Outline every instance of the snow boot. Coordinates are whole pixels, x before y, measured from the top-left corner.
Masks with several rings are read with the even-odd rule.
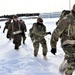
[[[20,48],[17,46],[15,46],[15,50],[18,50]]]

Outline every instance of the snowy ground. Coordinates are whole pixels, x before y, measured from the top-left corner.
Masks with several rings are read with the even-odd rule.
[[[28,19],[26,20],[25,18],[24,22],[25,21],[27,27],[26,38],[27,36],[26,43],[24,46],[23,43],[20,47],[19,51],[16,51],[14,48],[14,44],[12,43],[12,39],[11,41],[6,38],[6,35],[7,29],[4,34],[2,31],[3,31],[4,23],[6,22],[0,22],[1,27],[0,32],[0,75],[62,75],[59,72],[59,66],[62,62],[64,58],[64,54],[63,50],[62,50],[60,45],[60,41],[58,41],[57,49],[57,53],[54,57],[54,55],[50,53],[51,48],[50,47],[50,41],[51,35],[48,35],[45,37],[47,42],[48,52],[47,56],[48,60],[44,60],[42,54],[42,50],[41,45],[40,45],[38,57],[37,58],[33,56],[33,47],[32,42],[28,34],[29,34],[29,30],[32,26],[33,23],[36,22],[36,19]],[[51,18],[53,19],[48,18],[50,19],[44,19],[44,24],[46,25],[47,31],[51,31],[51,33],[52,33],[56,26],[55,23],[58,19],[59,18]]]

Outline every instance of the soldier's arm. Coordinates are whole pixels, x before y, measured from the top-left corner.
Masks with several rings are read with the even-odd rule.
[[[8,21],[7,23],[6,21],[5,26],[3,30],[3,34],[5,31],[5,29],[8,29]]]
[[[5,26],[3,30],[3,34],[5,32],[6,26]]]
[[[60,36],[63,32],[65,29],[67,25],[67,21],[63,19],[63,20],[60,21],[59,24],[53,32],[51,38],[50,45],[51,43],[51,48],[56,48],[56,45],[58,40]]]

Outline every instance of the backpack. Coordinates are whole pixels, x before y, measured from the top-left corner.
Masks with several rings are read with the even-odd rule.
[[[70,10],[63,10],[61,13],[59,20],[56,22],[56,25],[58,25],[59,21],[63,18],[70,13]]]

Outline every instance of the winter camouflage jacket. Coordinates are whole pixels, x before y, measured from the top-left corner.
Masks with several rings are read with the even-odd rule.
[[[43,39],[46,34],[46,28],[43,24],[35,23],[34,23],[32,28],[30,30],[30,36],[33,42],[33,40],[39,41]]]
[[[73,40],[75,40],[75,17],[72,15],[72,12],[69,15],[67,15],[58,23],[58,25],[55,30],[53,31],[50,43],[51,43],[51,48],[56,48],[57,42],[58,41],[59,37],[61,38],[61,45],[68,44],[69,43],[73,44],[73,42],[75,42],[75,41],[73,41]],[[65,42],[66,40],[70,40],[70,41]],[[71,41],[72,40],[72,41]]]
[[[12,29],[13,35],[17,34],[22,33],[22,29],[21,31],[22,27],[22,26],[20,22],[18,20],[17,22],[13,21],[12,24]]]

